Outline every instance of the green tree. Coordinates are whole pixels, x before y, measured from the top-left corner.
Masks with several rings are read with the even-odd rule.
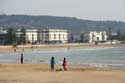
[[[5,39],[6,43],[7,44],[11,45],[16,43],[16,34],[15,29],[11,28],[9,28],[7,29],[6,40]]]
[[[22,27],[20,31],[19,45],[20,44],[26,44],[26,31],[24,27]]]
[[[112,40],[112,35],[111,37],[112,30],[109,26],[108,31],[108,40]]]
[[[117,33],[117,40],[121,41],[122,39],[122,35],[120,30],[118,30]]]
[[[122,36],[122,41],[125,41],[125,34],[123,35]]]
[[[72,33],[70,33],[68,42],[72,43],[73,41],[74,43],[74,37]]]
[[[84,42],[84,33],[81,33],[80,37],[80,41],[83,42]]]

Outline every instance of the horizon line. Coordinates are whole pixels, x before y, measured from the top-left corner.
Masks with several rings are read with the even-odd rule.
[[[124,20],[117,20],[105,19],[90,19],[77,17],[73,16],[75,17],[71,16],[64,16],[52,15],[39,15],[27,14],[3,14],[5,13],[1,14],[0,15],[4,15],[11,16],[15,15],[20,16],[18,15],[31,16],[45,16],[56,17],[60,17],[73,18],[81,20],[94,21],[106,21],[104,22],[108,21],[106,22],[110,21],[109,22],[115,21],[113,22],[125,22]]]

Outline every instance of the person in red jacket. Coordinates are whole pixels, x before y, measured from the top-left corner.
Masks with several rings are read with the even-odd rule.
[[[62,66],[63,66],[64,71],[67,71],[67,63],[66,58],[64,58]]]

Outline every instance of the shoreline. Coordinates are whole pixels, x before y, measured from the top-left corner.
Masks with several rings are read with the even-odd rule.
[[[46,72],[50,71],[51,72],[50,68],[50,64],[43,64],[45,63],[41,64],[23,64],[9,63],[0,63],[0,68],[0,72],[3,72],[1,70],[3,70],[3,68],[6,72],[9,71],[15,71],[16,68],[16,71],[26,71],[24,70],[33,71],[46,71]],[[79,72],[88,71],[121,71],[125,72],[125,69],[121,70],[123,69],[115,69],[108,67],[101,67],[103,68],[97,67],[84,66],[80,65],[68,65],[67,67],[68,71],[81,71]],[[60,69],[60,65],[56,64],[58,65],[55,65],[55,72],[58,72],[58,69]]]
[[[37,68],[42,70],[40,71],[50,71],[50,64],[46,63],[36,64],[30,64],[26,63],[22,64],[18,63],[0,63],[0,71],[2,68],[6,68],[7,70],[15,68],[17,68],[17,70],[21,70],[22,71],[21,69],[26,69],[24,68],[31,70],[37,69]],[[119,68],[105,67],[90,66],[80,65],[73,65],[69,64],[67,67],[68,69],[68,71],[124,71],[125,73],[125,68]],[[60,64],[56,64],[55,67],[55,71],[57,71],[61,68],[62,70],[62,66]]]
[[[58,45],[18,45],[17,47],[9,46],[0,46],[0,52],[16,52],[31,51],[35,51],[33,50],[40,51],[54,50],[61,49],[67,49],[67,50],[75,48],[81,49],[88,48],[102,48],[117,47],[125,47],[125,44],[111,44],[97,45],[89,44],[91,45],[85,44],[60,44]]]

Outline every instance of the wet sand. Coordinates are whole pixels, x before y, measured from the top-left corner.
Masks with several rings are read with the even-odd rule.
[[[59,45],[18,45],[17,47],[9,46],[0,46],[0,52],[14,52],[27,51],[31,51],[36,50],[37,51],[50,50],[65,49],[70,50],[68,49],[77,48],[100,48],[115,47],[125,47],[125,44],[108,44],[104,45],[106,44],[102,45],[97,45],[89,44],[91,45],[81,44],[63,44],[65,45],[61,44]]]
[[[68,67],[68,71],[57,71],[51,72],[48,64],[22,64],[24,65],[18,64],[0,64],[0,83],[125,83],[125,71],[116,70],[106,69],[91,68],[79,67],[74,66],[70,67]]]

